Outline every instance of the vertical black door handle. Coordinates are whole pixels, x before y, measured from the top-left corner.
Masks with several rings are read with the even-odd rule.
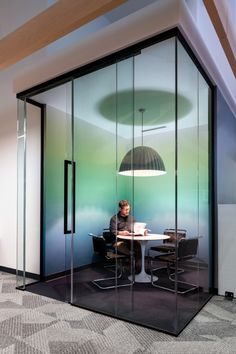
[[[64,160],[64,234],[68,234],[75,233],[75,180],[76,174],[75,170],[76,166],[74,161],[72,164],[72,161],[68,160]],[[69,187],[69,177],[68,179],[69,172],[69,168],[71,168],[72,176],[72,211],[71,209],[72,215],[72,228],[68,229],[68,210],[69,212],[68,203],[68,199],[70,191],[68,191]]]

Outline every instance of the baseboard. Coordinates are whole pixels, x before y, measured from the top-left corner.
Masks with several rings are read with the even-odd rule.
[[[71,273],[69,268],[68,270],[60,272],[54,273],[50,275],[40,277],[40,275],[34,273],[26,272],[25,274],[26,278],[35,279],[33,280],[42,281],[48,281],[65,276],[70,275]],[[1,271],[8,273],[17,275],[16,274],[16,269],[2,266],[0,266],[0,271]],[[97,263],[93,263],[91,264],[82,266],[74,268],[74,273],[87,268],[91,266],[91,265],[95,265]],[[23,276],[23,271],[19,271],[18,269],[18,274],[19,276]]]
[[[64,271],[55,273],[45,276],[42,277],[42,281],[48,281],[53,280],[57,278],[60,278],[61,277],[70,275],[70,270],[68,270]]]
[[[11,268],[2,266],[0,266],[0,271],[1,271],[12,274],[16,274],[16,269]]]
[[[15,274],[16,276],[16,269],[8,267],[0,266],[0,271],[7,272],[5,273]],[[28,278],[36,280],[40,280],[40,275],[33,273],[29,272],[25,272],[25,277]],[[19,271],[18,269],[17,275],[21,276],[23,276],[23,271]]]

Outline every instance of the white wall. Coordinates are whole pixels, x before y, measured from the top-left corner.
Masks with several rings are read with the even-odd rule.
[[[225,295],[225,291],[233,292],[235,298],[236,294],[236,275],[235,277],[236,262],[235,252],[236,246],[236,236],[235,238],[236,222],[235,216],[236,214],[236,204],[219,204],[218,207],[218,265],[219,270],[218,273],[218,293],[221,295]]]
[[[39,62],[43,56],[44,50],[33,55],[31,59],[27,59],[5,70],[0,72],[0,266],[16,269],[16,251],[17,195],[17,104],[15,94],[13,91],[13,82],[16,76],[22,73],[23,75],[30,61],[34,60]],[[0,7],[0,37],[4,36],[44,9],[47,5],[47,0],[22,0],[18,1],[12,0],[1,0]]]
[[[213,25],[209,19],[209,16],[205,7],[202,1],[195,1],[195,6],[192,7],[192,0],[186,0],[189,7],[183,7],[183,13],[186,12],[186,15],[182,16],[181,25],[186,35],[190,40],[194,47],[194,51],[199,58],[201,63],[212,80],[219,88],[232,111],[236,116],[236,80],[222,47],[217,36]],[[190,17],[186,16],[188,11]]]
[[[17,171],[16,167],[17,161],[17,154],[16,127],[17,129],[16,120],[16,116],[17,112],[16,107],[16,101],[12,93],[12,83],[5,74],[1,74],[0,87],[0,166],[0,265],[15,268],[16,250],[16,191]]]

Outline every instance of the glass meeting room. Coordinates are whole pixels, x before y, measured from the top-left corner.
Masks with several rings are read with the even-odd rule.
[[[18,245],[17,286],[26,290],[67,301],[74,305],[176,335],[181,331],[211,297],[212,280],[211,273],[211,204],[210,195],[211,163],[210,159],[211,89],[208,81],[178,38],[176,36],[166,39],[156,40],[151,44],[141,43],[140,48],[124,58],[119,58],[105,65],[84,70],[80,70],[63,82],[55,80],[54,87],[41,86],[38,92],[34,89],[18,96]],[[41,217],[38,223],[39,234],[38,253],[40,266],[36,272],[30,265],[28,247],[30,237],[27,233],[27,205],[29,197],[27,193],[27,169],[31,165],[26,150],[31,148],[27,141],[30,137],[31,104],[42,108],[40,112],[42,138],[41,143]],[[22,135],[22,129],[27,131]]]

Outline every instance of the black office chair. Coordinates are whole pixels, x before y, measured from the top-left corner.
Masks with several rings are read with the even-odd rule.
[[[163,233],[165,235],[170,236],[170,238],[163,240],[163,243],[164,244],[151,247],[149,251],[155,251],[163,253],[172,252],[173,252],[176,246],[176,243],[185,238],[186,238],[187,231],[184,229],[165,229]]]
[[[167,285],[163,285],[159,279],[154,281],[155,273],[164,267],[153,268],[153,260],[151,263],[151,280],[153,286],[173,292],[177,291],[177,293],[182,294],[192,291],[198,288],[198,286],[187,282],[176,279],[180,273],[184,273],[184,269],[179,270],[179,269],[175,272],[170,273],[173,266],[176,270],[176,266],[180,263],[184,266],[184,262],[185,262],[196,257],[198,248],[198,238],[191,238],[187,239],[183,239],[179,241],[178,246],[173,252],[168,252],[165,254],[161,254],[155,257],[154,260],[161,261],[166,263],[166,268],[168,276],[168,280]]]
[[[105,240],[105,241],[108,246],[112,246],[116,241],[116,236],[111,232],[110,231],[108,228],[104,228],[106,229],[103,229],[103,231],[102,235]]]
[[[128,279],[122,279],[123,271],[123,266],[122,262],[130,257],[127,255],[117,253],[117,250],[109,244],[108,244],[103,236],[93,235],[95,234],[89,234],[92,238],[94,252],[102,257],[105,262],[104,267],[114,272],[117,276],[96,279],[91,282],[101,289],[110,289],[118,287],[130,286],[134,283]]]

